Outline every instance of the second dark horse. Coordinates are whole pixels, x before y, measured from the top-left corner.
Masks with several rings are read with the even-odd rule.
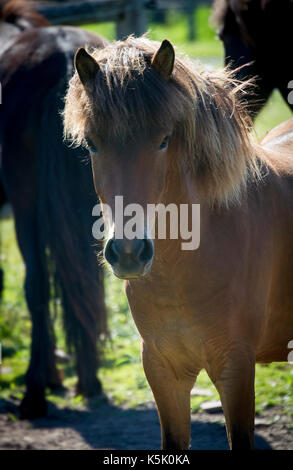
[[[225,50],[225,63],[234,69],[238,69],[235,77],[242,80],[252,77],[256,78],[256,87],[252,89],[252,93],[248,93],[246,98],[249,105],[250,116],[254,117],[266,102],[274,88],[278,89],[287,104],[293,109],[293,101],[288,97],[293,87],[293,74],[291,46],[292,42],[293,0],[215,0],[214,5],[213,20],[217,25]]]

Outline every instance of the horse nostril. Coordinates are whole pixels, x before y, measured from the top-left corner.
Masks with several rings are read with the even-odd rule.
[[[136,239],[130,242],[129,240],[118,240],[114,238],[110,238],[106,244],[104,252],[104,257],[109,264],[116,269],[118,269],[130,272],[140,269],[151,261],[153,257],[153,242],[149,239]]]
[[[118,255],[115,245],[115,243],[114,239],[110,239],[107,243],[105,249],[104,255],[106,260],[107,260],[110,265],[113,265],[117,263],[119,258]]]
[[[153,245],[152,241],[148,239],[144,239],[142,248],[139,254],[139,260],[146,263],[147,262],[153,257]]]

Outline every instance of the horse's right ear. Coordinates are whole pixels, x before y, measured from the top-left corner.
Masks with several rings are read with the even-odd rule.
[[[75,68],[82,83],[86,90],[90,92],[94,91],[95,76],[99,69],[99,66],[95,59],[83,48],[79,48],[75,54],[74,63]]]

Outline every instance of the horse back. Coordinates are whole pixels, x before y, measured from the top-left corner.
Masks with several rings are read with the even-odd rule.
[[[267,133],[261,141],[261,145],[266,148],[270,148],[278,152],[282,152],[291,153],[293,160],[293,118],[292,118],[280,124]]]

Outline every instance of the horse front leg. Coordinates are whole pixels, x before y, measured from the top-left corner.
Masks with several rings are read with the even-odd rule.
[[[32,213],[26,213],[22,218],[14,205],[15,223],[16,231],[19,245],[26,267],[25,285],[24,285],[27,304],[31,315],[32,325],[31,357],[29,367],[25,378],[27,389],[20,406],[20,413],[22,418],[33,418],[44,416],[47,410],[45,396],[45,390],[47,386],[54,388],[61,386],[61,380],[56,366],[54,353],[55,347],[55,340],[53,326],[50,318],[49,309],[49,282],[46,264],[44,247],[41,243],[38,231],[37,219]]]
[[[184,379],[177,377],[175,372],[172,367],[157,351],[143,343],[142,352],[143,367],[148,381],[154,395],[159,415],[161,427],[161,448],[164,450],[180,450],[189,449],[190,443],[190,392],[192,388],[197,374],[192,377]]]
[[[219,393],[225,417],[227,434],[229,445],[231,450],[253,450],[254,446],[254,429],[255,407],[254,382],[255,376],[255,359],[254,352],[248,347],[244,346],[241,350],[238,348],[229,353],[221,366],[217,371],[217,364],[212,365],[211,370],[207,370],[208,373]]]

